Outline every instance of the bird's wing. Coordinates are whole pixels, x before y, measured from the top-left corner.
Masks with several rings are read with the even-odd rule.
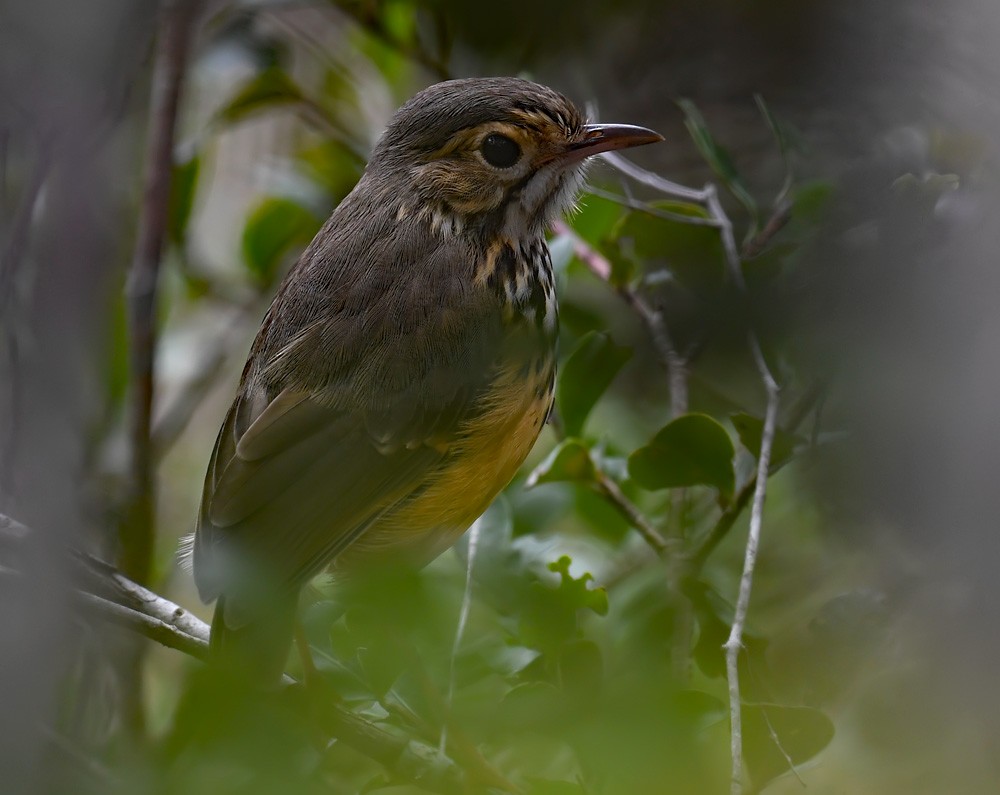
[[[420,490],[444,460],[490,381],[503,334],[496,302],[475,298],[455,275],[454,251],[434,249],[419,264],[420,270],[386,288],[381,294],[348,295],[342,307],[306,325],[272,356],[260,377],[247,377],[219,433],[206,478],[195,544],[195,574],[201,596],[210,601],[239,577],[266,577],[274,588],[299,586],[355,541],[378,517]],[[411,282],[421,278],[428,280],[422,287]]]

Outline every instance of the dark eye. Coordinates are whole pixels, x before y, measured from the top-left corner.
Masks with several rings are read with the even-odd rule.
[[[500,169],[510,168],[518,162],[521,152],[519,145],[509,137],[496,133],[492,133],[485,138],[481,145],[481,151],[484,158],[490,165]]]

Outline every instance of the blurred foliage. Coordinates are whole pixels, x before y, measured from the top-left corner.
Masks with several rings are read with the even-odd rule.
[[[530,795],[595,795],[722,792],[728,785],[728,712],[722,645],[728,635],[739,572],[745,510],[761,445],[763,394],[744,340],[752,318],[786,394],[772,459],[772,489],[765,529],[790,545],[779,562],[765,568],[742,657],[745,764],[755,792],[823,752],[836,736],[835,709],[869,652],[884,641],[883,607],[877,595],[852,592],[848,578],[818,584],[806,573],[818,535],[808,509],[798,511],[796,479],[827,441],[808,427],[818,420],[814,378],[791,332],[797,279],[836,195],[831,183],[794,179],[799,137],[759,99],[760,117],[784,165],[773,200],[752,187],[692,100],[678,103],[697,151],[728,193],[749,295],[732,285],[719,230],[704,207],[686,200],[617,196],[614,182],[585,197],[570,223],[579,241],[611,266],[607,283],[594,278],[565,236],[551,240],[558,273],[563,328],[556,419],[527,468],[457,547],[422,572],[314,585],[302,618],[321,681],[256,698],[194,665],[156,664],[150,670],[153,722],[166,727],[144,744],[124,736],[103,751],[113,771],[74,791],[188,793],[398,793],[462,791],[445,763],[450,758],[465,772],[467,791],[501,791],[504,779]],[[217,107],[175,165],[169,229],[172,259],[204,289],[164,291],[164,347],[179,343],[193,317],[225,309],[256,310],[360,174],[381,109],[373,96],[398,102],[425,80],[446,73],[457,27],[471,49],[504,40],[494,27],[520,27],[530,4],[518,3],[488,15],[464,3],[337,2],[336,51],[300,64],[315,49],[303,30],[260,25],[280,3],[227,3],[213,20],[202,58],[235,42],[252,55],[250,72]],[[249,203],[239,239],[243,271],[221,277],[197,261],[192,235],[220,139],[245,125],[290,114],[296,119],[283,177]],[[631,290],[664,315],[692,388],[688,411],[670,417],[668,383],[646,327],[621,298]],[[325,731],[316,701],[330,698],[399,741],[398,766],[376,760]],[[936,173],[898,177],[889,191],[901,215],[929,216],[959,178]],[[659,556],[628,526],[634,509],[670,540]],[[123,374],[117,366],[108,399],[121,400]],[[773,649],[796,648],[790,674]],[[179,476],[197,484],[194,462]],[[159,569],[171,567],[169,538]],[[822,662],[838,655],[836,676]],[[469,615],[456,642],[463,604]]]

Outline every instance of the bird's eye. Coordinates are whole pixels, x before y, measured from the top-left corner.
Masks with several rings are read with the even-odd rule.
[[[521,153],[520,147],[515,141],[508,137],[497,133],[490,133],[483,141],[481,145],[481,151],[484,158],[489,164],[497,168],[504,169],[514,166],[519,160]]]

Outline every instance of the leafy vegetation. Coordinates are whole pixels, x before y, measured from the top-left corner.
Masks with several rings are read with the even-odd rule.
[[[73,791],[191,793],[315,793],[517,792],[526,795],[627,795],[724,792],[729,786],[730,712],[723,646],[730,634],[763,438],[766,395],[754,356],[757,351],[781,386],[781,410],[768,466],[762,572],[739,654],[747,792],[789,781],[851,729],[837,720],[869,652],[884,645],[885,604],[863,581],[837,568],[852,557],[822,534],[821,509],[806,488],[812,467],[840,438],[821,422],[825,377],[796,337],[796,292],[832,214],[838,187],[826,181],[798,179],[802,138],[758,97],[759,120],[779,163],[762,190],[744,172],[691,99],[677,103],[694,146],[721,190],[673,192],[609,166],[599,167],[577,213],[551,232],[562,320],[556,410],[528,465],[462,541],[421,573],[394,572],[346,583],[317,580],[303,599],[303,631],[313,652],[311,664],[293,653],[289,670],[299,683],[254,699],[179,652],[158,651],[146,658],[142,717],[129,725],[110,723],[86,752],[102,763]],[[252,330],[283,274],[357,179],[384,116],[419,84],[447,74],[452,41],[434,6],[401,2],[337,4],[336,49],[320,48],[302,27],[259,33],[269,3],[225,5],[195,61],[237,49],[244,72],[224,100],[198,112],[175,156],[160,307],[166,421],[155,429],[162,487],[153,585],[186,607],[196,600],[175,562],[176,538],[189,528],[220,394],[228,393]],[[281,139],[263,190],[244,198],[222,155],[254,124]],[[903,174],[889,184],[900,213],[922,220],[957,183],[957,176]],[[221,265],[202,244],[218,203],[239,199],[243,208],[238,231],[228,243],[240,266]],[[121,329],[107,362],[109,417],[125,399]],[[94,676],[82,666],[66,689],[86,691]],[[68,716],[62,733],[84,735]]]

